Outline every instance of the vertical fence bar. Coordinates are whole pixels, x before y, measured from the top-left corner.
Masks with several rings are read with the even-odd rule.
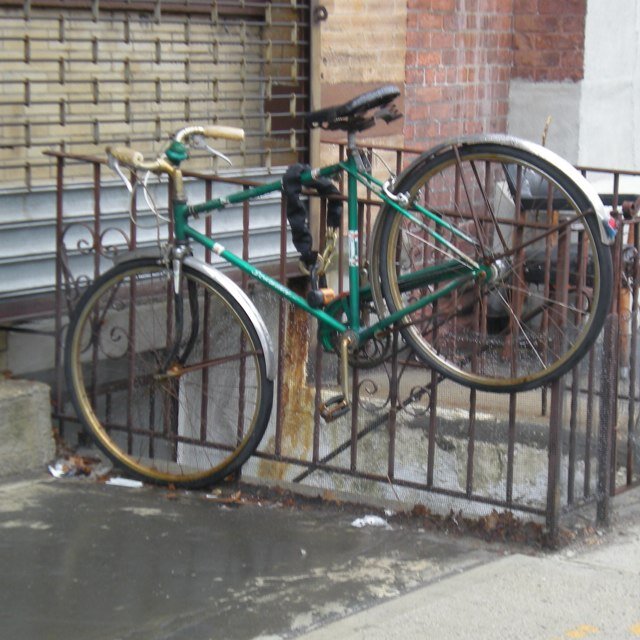
[[[610,521],[611,469],[612,463],[613,435],[614,431],[612,406],[615,401],[613,394],[614,360],[615,342],[618,336],[618,315],[610,312],[605,322],[603,348],[603,364],[601,382],[600,418],[598,442],[598,470],[597,493],[597,523],[606,526]]]
[[[280,457],[282,452],[281,443],[282,437],[283,415],[285,408],[283,405],[283,385],[284,373],[283,369],[285,354],[286,312],[287,306],[284,298],[280,296],[279,303],[278,346],[278,362],[277,366],[278,376],[278,381],[276,395],[276,418],[275,441],[275,456]],[[280,254],[279,275],[279,279],[282,284],[286,284],[286,246],[287,238],[286,234],[287,226],[286,203],[283,197],[281,203]]]
[[[389,394],[389,403],[390,407],[388,423],[389,439],[387,470],[389,481],[393,480],[395,476],[396,436],[398,401],[399,394],[398,391],[399,382],[398,371],[398,329],[394,327],[392,335],[392,351],[391,370]]]
[[[312,453],[312,463],[317,464],[320,457],[320,436],[321,422],[320,407],[322,403],[322,388],[323,378],[322,374],[323,354],[324,350],[320,340],[316,339],[314,371],[315,394],[314,395],[313,434]],[[326,240],[327,198],[321,198],[320,205],[319,246],[324,248]]]
[[[639,285],[638,281],[640,274],[639,264],[640,246],[640,235],[637,221],[629,226],[633,233],[633,246],[635,250],[632,271],[632,283],[633,281],[631,316],[631,335],[629,349],[629,398],[626,466],[627,470],[626,479],[627,486],[632,486],[635,466],[636,414],[636,386],[637,376],[636,372],[638,339],[638,314],[640,310],[639,301]]]
[[[477,392],[474,388],[470,390],[468,436],[467,455],[466,488],[466,495],[469,500],[473,493],[474,481],[473,483],[474,467],[475,447],[477,408]]]
[[[588,374],[587,387],[586,410],[585,441],[585,468],[584,475],[583,496],[586,498],[591,495],[591,462],[594,413],[594,403],[595,395],[594,391],[595,383],[595,353],[596,347],[592,347],[589,354],[588,361]]]
[[[570,401],[569,432],[568,471],[567,501],[569,505],[573,505],[575,500],[575,477],[577,453],[577,429],[578,407],[579,391],[580,367],[578,364],[573,370],[571,374],[572,378]]]
[[[613,248],[614,286],[614,294],[612,304],[612,308],[616,316],[616,326],[614,330],[614,340],[612,344],[610,374],[611,378],[610,403],[610,421],[611,425],[610,442],[610,463],[609,472],[610,494],[615,496],[616,486],[617,463],[618,403],[618,391],[620,375],[620,338],[621,334],[620,323],[623,317],[623,290],[623,234],[619,233],[616,237],[616,241]],[[616,173],[614,177],[614,207],[617,206],[619,177]]]
[[[242,250],[242,257],[245,262],[249,262],[249,242],[250,238],[249,234],[250,218],[250,205],[248,200],[244,200],[242,208],[243,213]],[[248,283],[248,274],[243,271],[241,277],[241,287],[246,291]],[[281,256],[281,260],[284,264],[286,260],[286,247],[284,252]],[[243,190],[245,193],[249,187],[244,185]]]
[[[322,402],[322,375],[323,347],[318,339],[316,345],[315,366],[314,370],[315,384],[313,430],[312,461],[315,465],[318,463],[320,456],[320,431],[321,425],[320,406]]]
[[[429,416],[427,472],[427,487],[432,489],[434,481],[435,451],[435,445],[437,425],[437,406],[438,384],[438,375],[436,371],[431,368],[431,380]]]
[[[562,377],[552,383],[551,399],[548,468],[547,515],[546,523],[551,541],[556,541],[559,531],[559,523],[562,501],[561,479],[562,465],[564,396],[565,392],[565,381]],[[557,245],[557,257],[555,290],[554,295],[558,303],[558,311],[549,317],[549,327],[565,327],[567,321],[569,301],[570,265],[571,244],[569,231],[565,230],[559,234]],[[563,350],[569,347],[566,343],[567,337],[563,332],[559,333],[555,329],[549,332],[554,334],[553,347]]]
[[[508,428],[507,466],[506,491],[506,502],[510,507],[513,503],[514,464],[517,414],[517,394],[511,393],[509,397]]]
[[[205,181],[205,200],[212,200],[213,190],[213,185],[211,179]],[[212,234],[212,219],[210,215],[205,217],[205,233],[209,238]],[[210,248],[205,248],[205,263],[210,264],[212,260],[212,252]]]
[[[54,398],[55,398],[55,410],[59,415],[63,414],[63,359],[62,312],[63,284],[63,223],[64,211],[63,194],[64,172],[64,157],[58,156],[56,164],[56,245],[55,310],[55,333],[56,339],[55,346],[54,363],[56,374]],[[64,437],[64,422],[61,418],[59,424],[60,435]]]
[[[241,441],[244,436],[245,418],[244,406],[246,394],[246,386],[247,366],[246,359],[242,356],[239,366],[239,373],[238,424],[237,433],[238,441]],[[242,207],[242,259],[248,263],[250,254],[249,247],[250,207],[249,202],[245,200]],[[248,285],[248,275],[242,271],[241,280],[242,289],[246,292]],[[243,353],[247,347],[247,337],[242,333],[240,340],[240,352]],[[242,191],[246,192],[248,187],[244,186]],[[239,473],[242,473],[240,468]]]
[[[564,377],[552,382],[549,418],[548,469],[546,528],[552,541],[557,539],[559,527],[559,519],[561,511],[561,485],[562,435],[564,392]]]
[[[356,472],[358,468],[358,429],[359,407],[358,397],[359,371],[357,368],[352,368],[352,386],[351,409],[351,425],[350,448],[350,468],[351,472]],[[340,375],[342,371],[342,367],[339,367]]]
[[[93,278],[94,280],[99,276],[100,266],[100,257],[102,248],[100,235],[101,223],[100,181],[101,173],[101,165],[97,162],[93,162],[93,178],[94,200],[94,227],[93,231],[94,235],[94,271]]]

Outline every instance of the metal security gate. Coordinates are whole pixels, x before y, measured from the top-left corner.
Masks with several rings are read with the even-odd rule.
[[[245,128],[249,136],[242,149],[229,149],[229,154],[245,166],[286,165],[292,157],[306,152],[306,136],[301,118],[308,104],[308,7],[305,3],[258,0],[243,2],[197,1],[171,2],[143,2],[40,0],[26,1],[0,0],[2,35],[0,54],[2,99],[0,117],[3,132],[0,179],[4,186],[28,187],[52,183],[51,162],[40,153],[45,149],[54,148],[72,153],[101,153],[105,145],[127,142],[148,153],[172,131],[185,122],[233,124]]]
[[[268,173],[308,156],[308,135],[301,115],[309,110],[309,1],[230,0],[138,1],[90,0],[0,0],[0,95],[0,211],[0,277],[5,284],[0,292],[0,321],[28,317],[52,307],[47,302],[53,292],[55,267],[55,163],[42,152],[46,150],[102,157],[106,145],[127,144],[147,154],[158,153],[172,132],[186,123],[231,125],[246,129],[245,142],[221,144],[220,149],[233,160],[233,173],[256,177],[256,168]],[[95,180],[89,163],[70,165],[65,174],[67,210],[81,217],[87,215],[87,186]],[[189,162],[190,170],[209,173],[226,173],[227,165],[204,152]]]

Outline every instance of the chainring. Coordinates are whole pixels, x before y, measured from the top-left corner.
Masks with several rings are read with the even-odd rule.
[[[376,367],[388,359],[392,351],[392,330],[388,328],[377,333],[349,354],[349,365],[355,368],[368,369]],[[352,326],[348,294],[343,294],[335,299],[325,308],[325,312],[344,324]],[[327,325],[319,322],[318,338],[324,350],[330,352],[339,353],[341,334]],[[363,305],[360,309],[360,326],[365,327],[376,323],[378,316],[372,303]]]

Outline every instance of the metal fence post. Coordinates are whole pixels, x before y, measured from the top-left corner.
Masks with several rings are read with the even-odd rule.
[[[612,313],[607,316],[603,334],[604,338],[600,412],[600,420],[598,442],[597,505],[597,524],[603,526],[608,525],[610,520],[610,503],[613,443],[613,419],[615,415],[615,385],[617,373],[616,369],[615,348],[617,343],[619,330],[617,314]]]
[[[63,366],[63,332],[62,319],[63,297],[63,259],[62,252],[64,227],[63,222],[64,211],[63,207],[64,161],[63,156],[58,156],[56,160],[56,267],[55,298],[55,342],[54,365],[56,372],[55,386],[53,395],[55,399],[55,412],[60,415],[63,413],[63,382],[64,377]],[[64,435],[64,420],[60,417],[59,426],[60,435]]]
[[[562,437],[563,410],[564,398],[564,378],[560,378],[551,384],[551,400],[549,422],[548,476],[547,493],[546,526],[551,542],[557,539],[558,533],[562,499],[561,485]]]

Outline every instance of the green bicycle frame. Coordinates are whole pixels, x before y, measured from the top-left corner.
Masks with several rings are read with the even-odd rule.
[[[473,244],[474,240],[458,229],[448,224],[435,214],[415,203],[408,210],[386,193],[381,182],[361,169],[352,154],[346,161],[314,171],[304,172],[301,177],[302,184],[308,183],[314,178],[332,176],[342,171],[346,173],[348,190],[347,205],[348,210],[349,284],[348,301],[351,324],[345,324],[323,310],[311,307],[305,299],[224,247],[212,238],[191,227],[188,223],[190,217],[223,209],[231,204],[238,204],[282,189],[282,180],[263,184],[196,205],[189,205],[183,200],[174,200],[173,208],[175,226],[174,231],[176,241],[183,242],[191,239],[211,250],[223,259],[285,298],[290,302],[341,334],[351,329],[361,343],[406,316],[432,303],[465,283],[478,277],[490,277],[488,270],[477,264],[434,229],[430,227],[417,217],[416,213],[442,227],[464,241]],[[436,240],[460,257],[398,278],[401,291],[425,285],[448,281],[446,285],[397,312],[383,318],[373,325],[361,328],[359,324],[361,295],[363,291],[360,286],[358,209],[357,190],[358,182],[372,189],[380,199],[423,229]]]

